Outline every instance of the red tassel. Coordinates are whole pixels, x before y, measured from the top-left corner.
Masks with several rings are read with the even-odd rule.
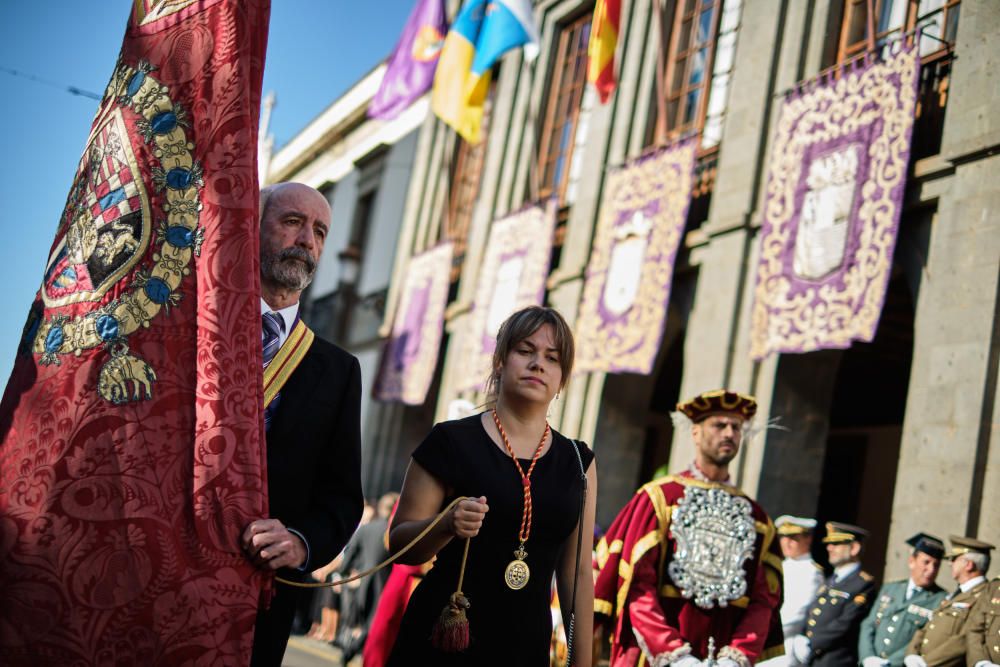
[[[436,649],[446,653],[455,653],[463,651],[469,647],[471,639],[466,610],[470,607],[470,603],[461,591],[456,591],[450,597],[449,602],[443,610],[438,620],[432,629],[431,642]]]

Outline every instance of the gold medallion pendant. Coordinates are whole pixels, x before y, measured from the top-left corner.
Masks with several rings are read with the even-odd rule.
[[[530,570],[524,559],[527,555],[522,545],[514,553],[515,559],[508,564],[505,570],[505,581],[508,587],[514,590],[519,590],[525,587],[530,577]]]
[[[499,434],[513,462],[522,481],[524,500],[522,511],[522,519],[518,537],[520,546],[514,552],[514,560],[509,563],[505,570],[505,581],[508,587],[513,590],[522,590],[526,585],[530,576],[530,570],[525,560],[527,554],[524,547],[530,535],[532,516],[531,484],[530,477],[538,460],[547,437],[551,431],[547,421],[540,441],[536,448],[527,472],[523,470],[516,456],[498,416],[497,409],[493,409],[492,415]]]

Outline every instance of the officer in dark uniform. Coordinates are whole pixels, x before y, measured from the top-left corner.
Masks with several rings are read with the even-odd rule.
[[[860,559],[868,532],[861,527],[829,521],[826,525],[827,534],[823,541],[827,546],[830,564],[834,567],[834,572],[819,589],[817,596],[808,613],[805,633],[796,636],[792,643],[793,655],[798,662],[816,667],[856,667],[858,663],[857,649],[860,624],[867,615],[873,602],[875,590],[874,577],[861,570]]]
[[[923,533],[919,533],[906,541],[912,548],[908,563],[910,574],[909,579],[886,583],[882,586],[871,612],[861,625],[858,650],[862,667],[902,667],[906,648],[914,633],[925,625],[947,592],[935,583],[944,553],[944,544],[940,539]]]

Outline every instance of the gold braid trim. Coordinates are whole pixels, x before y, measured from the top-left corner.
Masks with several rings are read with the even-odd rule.
[[[602,537],[599,542],[596,548],[597,561],[599,569],[604,568],[611,554],[621,553],[623,546],[622,540],[614,540],[609,546],[605,537]]]
[[[314,333],[305,325],[303,321],[299,320],[268,366],[264,371],[264,407],[268,406],[274,399],[295,370],[304,358],[314,339]]]

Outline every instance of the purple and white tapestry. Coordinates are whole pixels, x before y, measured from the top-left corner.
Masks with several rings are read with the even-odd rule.
[[[770,159],[758,273],[751,327],[751,354],[757,361],[774,352],[794,353],[849,347],[853,341],[870,342],[875,335],[890,275],[907,172],[919,76],[920,57],[915,47],[901,47],[885,60],[868,57],[838,76],[789,94],[782,107]]]
[[[697,141],[687,140],[655,151],[610,171],[586,277],[579,317],[575,328],[578,349],[576,367],[580,372],[651,373],[664,327],[676,255],[684,229],[691,197],[692,181]]]
[[[489,374],[498,330],[500,326],[509,315],[522,308],[543,303],[551,256],[556,214],[556,200],[550,200],[546,203],[528,206],[492,223],[478,278],[475,298],[464,337],[463,371],[456,384],[458,390],[480,390]]]
[[[382,401],[397,401],[409,405],[420,405],[424,403],[436,368],[443,333],[444,313],[447,302],[453,248],[451,243],[445,243],[414,256],[410,259],[393,323],[392,332],[384,347],[379,369],[373,388],[373,398]]]

